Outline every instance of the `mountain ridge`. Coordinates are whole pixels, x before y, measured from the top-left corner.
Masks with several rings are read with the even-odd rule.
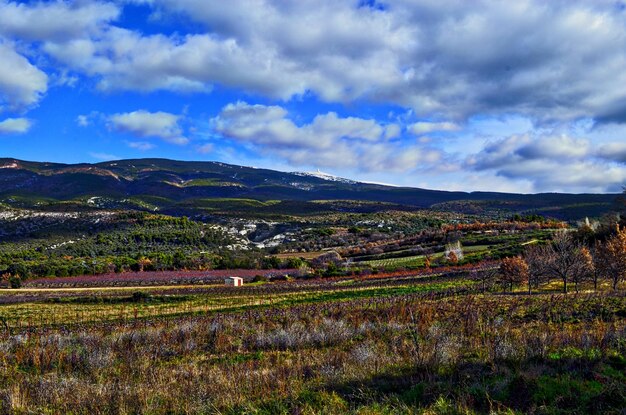
[[[0,158],[0,202],[9,203],[13,200],[47,199],[59,201],[75,201],[90,197],[97,197],[114,199],[140,197],[160,198],[175,203],[197,200],[225,199],[244,199],[310,202],[320,200],[346,200],[390,203],[418,208],[430,208],[436,205],[449,204],[460,207],[463,201],[476,204],[488,204],[500,203],[500,208],[521,211],[537,209],[544,210],[567,205],[593,205],[588,216],[595,216],[602,211],[607,211],[618,194],[568,193],[547,193],[525,194],[494,192],[468,192],[437,190],[409,187],[397,187],[360,182],[349,179],[298,172],[283,172],[269,169],[241,166],[211,161],[183,161],[158,158],[131,159],[92,163],[77,163],[73,164],[25,161],[13,158]]]

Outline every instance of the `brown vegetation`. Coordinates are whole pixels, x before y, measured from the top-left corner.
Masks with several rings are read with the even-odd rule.
[[[582,296],[468,296],[434,300],[421,295],[362,300],[341,303],[305,304],[284,309],[267,309],[165,320],[139,321],[93,327],[85,326],[1,336],[0,342],[0,409],[2,413],[149,414],[248,413],[477,413],[499,412],[544,413],[547,409],[561,413],[619,413],[626,403],[626,387],[618,371],[624,361],[624,297],[616,294],[591,294]]]

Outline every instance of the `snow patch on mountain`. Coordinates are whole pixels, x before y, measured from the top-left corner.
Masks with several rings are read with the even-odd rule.
[[[17,162],[14,162],[10,163],[0,166],[0,169],[17,169],[19,168],[19,164]]]
[[[321,172],[319,169],[315,172],[292,172],[292,174],[300,176],[309,177],[314,177],[329,181],[345,183],[350,184],[358,184],[359,182],[352,180],[336,176],[327,173]]]

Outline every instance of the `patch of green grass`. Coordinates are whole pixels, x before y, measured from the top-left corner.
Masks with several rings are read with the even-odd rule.
[[[550,408],[548,413],[561,414],[569,414],[576,408],[578,413],[591,413],[594,407],[593,402],[599,398],[603,391],[603,387],[601,383],[595,380],[589,380],[577,378],[570,375],[560,375],[554,377],[545,375],[539,377],[534,385],[535,390],[532,394],[533,401],[538,405]]]
[[[224,181],[222,180],[211,178],[204,178],[200,179],[194,179],[187,181],[183,183],[183,187],[202,187],[219,186],[217,187],[230,186],[243,187],[242,183]]]
[[[277,398],[271,398],[261,402],[235,406],[225,413],[234,415],[243,413],[260,415],[289,414],[324,414],[331,415],[336,414],[349,413],[349,404],[342,397],[335,393],[322,390],[318,391],[308,390],[304,390],[296,396],[292,398],[283,399]]]
[[[558,351],[553,352],[548,355],[548,358],[552,360],[571,359],[584,359],[595,360],[599,359],[602,355],[601,351],[595,348],[591,349],[585,350],[579,348],[571,347],[566,347]]]

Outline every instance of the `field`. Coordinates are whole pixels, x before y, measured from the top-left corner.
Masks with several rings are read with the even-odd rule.
[[[234,276],[250,280],[257,275],[261,276],[274,277],[288,275],[298,271],[294,269],[273,270],[236,269],[238,270],[180,271],[141,272],[113,273],[75,277],[53,277],[28,280],[22,285],[27,288],[59,288],[100,286],[138,286],[190,284],[221,284],[224,278]]]
[[[384,274],[367,277],[268,283],[252,283],[240,288],[224,287],[223,282],[208,284],[180,285],[150,285],[154,277],[149,274],[144,275],[148,282],[140,286],[106,286],[83,288],[40,288],[7,289],[0,290],[0,319],[8,330],[41,327],[50,327],[79,323],[98,323],[188,315],[194,315],[212,312],[240,310],[265,306],[280,307],[298,304],[353,300],[359,298],[379,298],[456,289],[469,289],[475,282],[459,276],[467,274],[467,267],[456,267],[443,272],[399,273]],[[248,270],[231,271],[231,275],[246,275]],[[102,284],[110,285],[110,278],[102,276]],[[97,280],[92,277],[87,280],[92,286]]]
[[[626,405],[626,302],[622,285],[615,292],[602,285],[596,293],[586,284],[579,294],[561,295],[557,282],[546,282],[534,295],[525,295],[523,286],[509,293],[492,283],[484,293],[479,280],[495,266],[489,263],[435,270],[255,283],[236,288],[213,284],[71,288],[28,288],[0,291],[2,326],[0,330],[0,413],[148,414],[291,414],[338,413],[373,414],[536,413],[555,414],[620,413]]]
[[[415,268],[424,267],[425,263],[425,255],[418,255],[414,256],[406,256],[395,258],[391,258],[375,260],[362,261],[360,264],[368,265],[374,268],[379,268],[392,270],[402,268]],[[485,254],[490,252],[489,246],[482,245],[480,246],[471,246],[464,249],[464,253],[480,253]],[[435,254],[431,255],[431,259],[439,259],[443,257],[443,251]]]

